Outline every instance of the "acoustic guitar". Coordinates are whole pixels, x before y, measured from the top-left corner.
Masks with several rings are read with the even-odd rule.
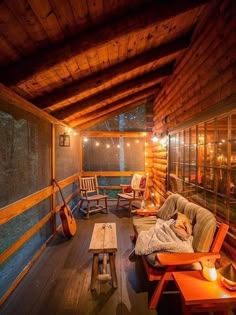
[[[55,183],[59,190],[61,197],[63,201],[63,205],[61,207],[59,212],[62,224],[63,231],[66,238],[70,238],[76,234],[77,228],[76,221],[69,206],[70,205],[67,205],[63,196],[62,191],[59,185],[55,179],[53,179],[54,184]]]

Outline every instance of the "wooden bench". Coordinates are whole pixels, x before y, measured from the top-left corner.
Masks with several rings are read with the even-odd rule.
[[[90,286],[91,290],[94,290],[96,281],[103,281],[112,280],[112,284],[113,288],[117,288],[117,280],[115,260],[117,249],[116,223],[95,223],[93,231],[89,248],[89,252],[93,254],[93,258],[91,278],[91,284]],[[99,273],[99,263],[102,262],[102,272]],[[104,255],[101,262],[98,255]],[[109,267],[110,271],[107,271]]]

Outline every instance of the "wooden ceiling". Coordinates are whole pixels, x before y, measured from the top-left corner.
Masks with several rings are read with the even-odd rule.
[[[154,0],[2,0],[0,4],[0,82],[48,113],[72,127],[84,129],[119,113],[124,112],[147,101],[156,96],[172,73],[177,61],[181,59],[191,43],[192,34],[201,15],[204,11],[207,1],[195,0]]]

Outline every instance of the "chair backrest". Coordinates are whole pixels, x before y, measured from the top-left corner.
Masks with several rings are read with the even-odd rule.
[[[97,177],[95,176],[91,177],[79,177],[79,187],[81,191],[81,196],[86,196],[88,194],[97,194],[99,193],[98,188]]]
[[[133,189],[137,189],[141,191],[144,199],[147,199],[148,191],[148,176],[147,174],[143,175],[135,173],[132,178],[131,183],[131,188]]]

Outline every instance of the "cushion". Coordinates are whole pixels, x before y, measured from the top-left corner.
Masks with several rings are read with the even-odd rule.
[[[188,200],[178,194],[173,194],[168,197],[160,208],[157,213],[157,217],[163,219],[163,220],[167,220],[175,213],[177,208],[179,212],[183,212],[184,206],[185,208],[186,203],[188,203]]]
[[[139,188],[141,189],[145,189],[146,183],[146,176],[142,176],[142,179],[141,177]]]
[[[172,229],[179,238],[184,241],[188,239],[192,234],[192,226],[189,220],[186,215],[177,211],[176,211],[172,217],[170,218],[174,219],[174,220],[170,227],[172,228]]]

